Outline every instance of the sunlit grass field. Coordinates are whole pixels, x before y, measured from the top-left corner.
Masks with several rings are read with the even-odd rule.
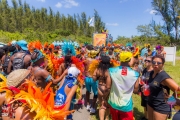
[[[179,49],[176,53],[176,56],[180,57],[180,51]]]
[[[176,60],[176,65],[174,66],[173,67],[172,62],[169,62],[165,63],[165,67],[164,67],[166,72],[171,76],[173,80],[175,80],[180,86],[180,60]],[[133,99],[134,109],[133,108],[134,112],[135,120],[140,120],[143,116],[143,108],[141,106],[141,99],[139,95],[133,95]],[[97,111],[97,115],[93,115],[92,118],[92,120],[98,120],[98,113]]]

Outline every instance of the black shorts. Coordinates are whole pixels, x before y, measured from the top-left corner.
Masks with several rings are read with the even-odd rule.
[[[141,95],[141,106],[145,107],[147,110],[147,101],[144,96]],[[143,94],[143,93],[142,92],[142,94]]]

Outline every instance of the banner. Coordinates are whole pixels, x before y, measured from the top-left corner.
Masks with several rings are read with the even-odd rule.
[[[93,41],[93,46],[105,46],[106,44],[106,34],[94,34]]]

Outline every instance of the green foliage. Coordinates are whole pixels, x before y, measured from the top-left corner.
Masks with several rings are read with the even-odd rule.
[[[177,50],[176,55],[176,56],[180,57],[180,50]]]
[[[61,40],[66,39],[79,42],[79,43],[83,43],[87,42],[88,43],[92,43],[92,37],[88,37],[84,35],[75,35],[71,34],[67,36],[55,33],[47,32],[36,32],[29,29],[27,29],[25,33],[20,33],[16,32],[16,33],[5,32],[1,30],[0,31],[0,41],[5,43],[9,43],[7,42],[14,40],[19,40],[24,39],[28,41],[40,40],[40,41],[44,43],[44,42],[48,42],[50,43],[54,41],[63,41]]]
[[[114,42],[124,44],[128,42],[134,43],[140,46],[142,46],[146,43],[150,43],[151,45],[155,45],[159,44],[163,45],[168,46],[171,44],[174,39],[170,36],[164,31],[164,26],[159,25],[161,24],[156,24],[155,21],[151,21],[150,24],[145,25],[141,25],[137,26],[137,31],[142,35],[138,36],[133,36],[130,38],[122,37],[118,37],[116,41]]]
[[[60,40],[63,38],[69,38],[69,36],[78,36],[79,41],[84,42],[88,42],[91,38],[95,28],[89,27],[88,22],[89,21],[91,17],[88,17],[85,12],[81,13],[81,15],[77,14],[78,15],[75,14],[72,16],[68,14],[66,17],[65,15],[58,12],[54,13],[51,7],[47,8],[35,9],[34,7],[30,7],[26,2],[26,0],[23,4],[20,0],[17,2],[16,0],[12,0],[12,6],[9,6],[7,0],[0,0],[0,30],[2,30],[0,36],[2,40],[2,41],[7,42],[11,40],[25,39],[29,41],[40,39],[42,42],[46,41],[50,42],[58,39]],[[105,28],[105,24],[102,21],[97,11],[95,11],[95,27],[97,31],[100,31]],[[74,38],[77,39],[77,37]]]
[[[118,43],[119,45],[119,43],[125,45],[127,42],[131,42],[131,39],[127,37],[123,36],[118,36],[117,40],[114,41],[114,43]]]
[[[164,26],[164,30],[165,30],[167,35],[170,37],[174,38],[175,40],[179,40],[179,31],[178,29],[180,25],[180,20],[177,16],[179,15],[180,11],[180,1],[178,0],[152,0],[152,4],[153,8],[156,12],[156,14],[161,16],[162,17],[165,24]]]

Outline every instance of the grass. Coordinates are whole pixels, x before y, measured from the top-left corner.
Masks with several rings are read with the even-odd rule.
[[[180,50],[179,49],[176,53],[176,57],[177,55],[179,58],[180,54]]]
[[[180,85],[180,72],[179,74],[180,70],[180,60],[177,60],[176,63],[175,67],[174,65],[173,67],[172,62],[169,62],[165,63],[165,71],[171,76],[174,81],[176,81],[176,83]],[[139,95],[135,95],[134,93],[133,97],[133,101],[134,107],[133,111],[134,111],[135,120],[140,120],[141,117],[143,117],[143,107],[141,107],[141,99]],[[91,120],[98,120],[98,113],[95,115],[93,115]]]

